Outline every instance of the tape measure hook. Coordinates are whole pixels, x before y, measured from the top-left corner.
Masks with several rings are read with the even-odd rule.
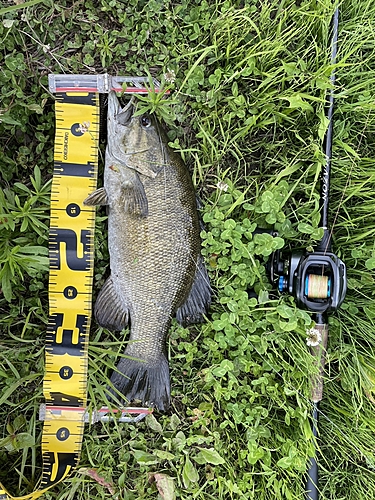
[[[119,409],[112,409],[107,407],[103,407],[100,409],[91,411],[85,410],[82,417],[82,422],[92,424],[100,422],[109,422],[130,423],[136,423],[144,419],[147,415],[152,413],[152,409],[141,407],[127,407]],[[82,408],[65,406],[49,406],[44,403],[40,405],[39,412],[39,420],[44,421],[60,417],[62,413],[69,413],[76,416],[77,412],[82,412]]]
[[[84,92],[107,93],[111,91],[122,92],[128,94],[146,94],[150,91],[148,87],[150,80],[148,77],[122,76],[112,76],[106,73],[104,74],[48,74],[49,86],[50,93],[69,92]],[[152,77],[152,83],[155,92],[160,92],[161,88],[160,82],[156,79]],[[168,89],[165,94],[169,94]]]

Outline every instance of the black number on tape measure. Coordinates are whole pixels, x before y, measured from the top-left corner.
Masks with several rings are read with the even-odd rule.
[[[63,427],[57,430],[59,431],[56,432],[56,436],[59,441],[64,441],[68,439],[70,435],[70,431],[67,428]]]
[[[81,210],[79,206],[75,203],[71,203],[66,207],[66,211],[69,216],[72,217],[76,217],[80,214]]]
[[[75,396],[59,392],[50,392],[50,401],[49,401],[52,405],[59,406],[65,406],[82,407],[83,403],[83,399]]]
[[[90,242],[90,236],[91,232],[88,230],[81,230],[80,240],[83,247],[83,257],[78,257],[78,250],[77,252],[78,240],[77,235],[72,229],[67,229],[51,228],[50,233],[50,265],[51,269],[61,269],[61,244],[65,242],[66,248],[65,246],[66,263],[71,270],[78,271],[85,271],[89,270],[91,265],[90,260],[90,250],[89,246]]]
[[[64,366],[60,369],[59,373],[60,377],[64,380],[68,380],[72,377],[74,372],[72,368],[68,366]]]
[[[77,104],[80,105],[84,104],[89,105],[96,106],[97,102],[97,95],[93,92],[89,93],[85,96],[81,94],[79,95],[73,93],[73,92],[71,93],[56,93],[56,99],[65,103]]]
[[[77,289],[73,286],[68,286],[64,289],[63,294],[67,299],[74,299],[77,297],[78,293]]]
[[[64,315],[63,313],[59,313],[51,315],[47,329],[46,340],[46,349],[50,355],[63,355],[68,354],[72,356],[83,356],[86,339],[86,330],[88,317],[85,315],[77,314],[76,325],[76,330],[62,328]],[[59,343],[57,340],[58,337]]]
[[[78,462],[78,453],[64,453],[44,452],[43,455],[43,460],[44,468],[41,483],[42,487],[47,487],[57,482],[62,479],[65,473],[68,468],[72,468],[76,466]],[[55,463],[58,464],[56,476],[52,477],[53,472],[56,471]]]
[[[87,177],[94,177],[95,171],[95,165],[89,161],[87,164],[82,164],[59,162],[55,162],[54,167],[54,175],[58,176]]]

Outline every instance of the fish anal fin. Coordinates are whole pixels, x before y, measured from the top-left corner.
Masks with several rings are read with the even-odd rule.
[[[179,323],[184,326],[191,324],[203,322],[203,317],[207,312],[211,303],[212,290],[207,272],[202,256],[200,255],[196,274],[189,294],[184,304],[181,305],[176,314],[176,318]]]
[[[148,202],[147,198],[143,184],[136,174],[131,181],[122,184],[122,190],[124,206],[124,210],[129,213],[143,217],[146,217],[148,214]]]
[[[112,330],[121,330],[127,326],[129,321],[129,310],[119,298],[114,288],[112,280],[110,276],[106,281],[99,293],[96,301],[94,310],[96,319],[100,326]]]
[[[104,205],[108,205],[108,198],[107,193],[104,187],[101,187],[89,195],[83,202],[83,204],[89,206]]]

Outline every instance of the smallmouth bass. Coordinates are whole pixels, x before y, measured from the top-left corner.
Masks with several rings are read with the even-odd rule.
[[[123,110],[114,91],[108,95],[107,140],[104,177],[104,186],[93,193],[83,202],[87,205],[108,205],[108,242],[111,274],[99,293],[95,306],[95,318],[100,325],[111,330],[121,330],[130,325],[130,338],[124,353],[127,357],[121,359],[111,377],[115,395],[121,394],[127,401],[138,400],[162,410],[168,409],[170,400],[170,382],[169,369],[166,353],[166,339],[173,316],[183,325],[202,321],[211,301],[211,287],[201,254],[200,228],[195,191],[188,171],[181,158],[168,147],[168,140],[159,122],[151,115],[134,116],[134,108],[131,101]]]

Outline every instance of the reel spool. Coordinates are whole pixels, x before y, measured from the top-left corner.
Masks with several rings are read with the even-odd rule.
[[[305,294],[308,298],[313,299],[326,299],[330,297],[331,291],[331,280],[329,276],[321,276],[313,274],[306,275],[305,284]]]
[[[281,253],[278,251],[272,255],[268,266],[271,277],[271,281],[276,283],[280,292],[285,293],[289,293],[295,297],[297,305],[317,314],[322,314],[328,311],[333,311],[339,308],[345,297],[347,285],[345,264],[334,254],[330,252],[321,252],[317,251],[312,253],[292,252],[287,258],[283,258]]]

